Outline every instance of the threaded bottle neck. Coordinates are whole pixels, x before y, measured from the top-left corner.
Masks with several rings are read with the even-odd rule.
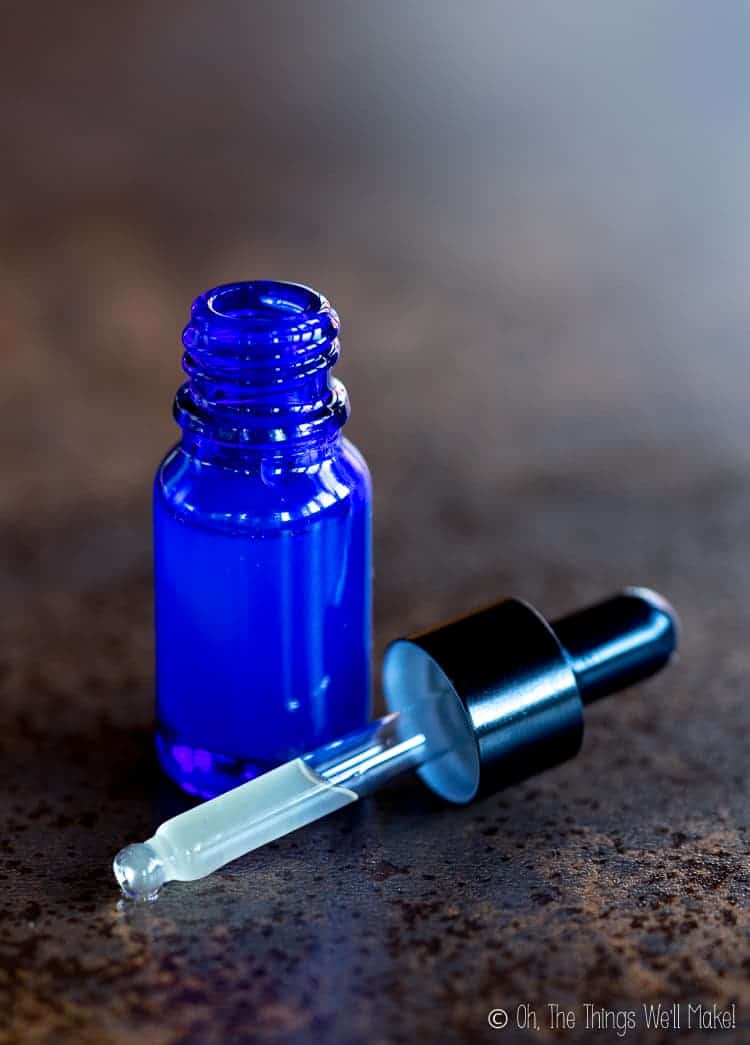
[[[189,380],[177,391],[174,412],[178,425],[196,438],[228,448],[235,447],[278,453],[331,441],[348,418],[349,409],[346,389],[329,374],[339,355],[339,318],[324,296],[302,285],[265,280],[222,285],[204,293],[193,302],[190,321],[183,332],[184,353],[182,363]]]

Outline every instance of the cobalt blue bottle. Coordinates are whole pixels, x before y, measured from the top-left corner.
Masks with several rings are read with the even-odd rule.
[[[365,461],[340,432],[350,413],[345,388],[329,374],[339,355],[339,319],[325,297],[297,284],[255,281],[220,286],[196,298],[183,336],[186,383],[178,390],[173,413],[184,434],[157,471],[154,495],[155,597],[157,665],[157,752],[164,770],[186,791],[208,798],[366,724],[370,715],[371,594],[371,485]]]

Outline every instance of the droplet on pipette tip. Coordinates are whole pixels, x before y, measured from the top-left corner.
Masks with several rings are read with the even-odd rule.
[[[149,843],[138,843],[126,846],[118,853],[113,862],[113,871],[122,892],[128,899],[144,901],[155,900],[167,877],[163,861]]]

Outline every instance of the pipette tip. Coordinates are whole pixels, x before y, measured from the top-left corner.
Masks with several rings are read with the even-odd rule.
[[[161,887],[167,879],[165,864],[152,846],[148,842],[128,845],[118,853],[113,862],[113,873],[125,897],[133,900],[148,901],[156,899]]]

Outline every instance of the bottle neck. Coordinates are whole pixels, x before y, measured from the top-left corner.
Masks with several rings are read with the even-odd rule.
[[[190,429],[184,431],[179,445],[193,459],[222,468],[249,473],[258,473],[268,479],[275,475],[280,476],[295,472],[309,472],[337,453],[341,443],[341,431],[338,427],[327,440],[310,439],[263,445],[249,445],[242,443],[224,443],[211,436],[201,435]]]
[[[349,405],[345,387],[329,373],[340,355],[338,317],[325,298],[310,289],[294,284],[257,281],[218,287],[203,294],[193,303],[190,321],[183,333],[184,354],[182,364],[188,378],[176,394],[174,413],[189,445],[223,455],[311,456],[333,442],[349,416]]]

